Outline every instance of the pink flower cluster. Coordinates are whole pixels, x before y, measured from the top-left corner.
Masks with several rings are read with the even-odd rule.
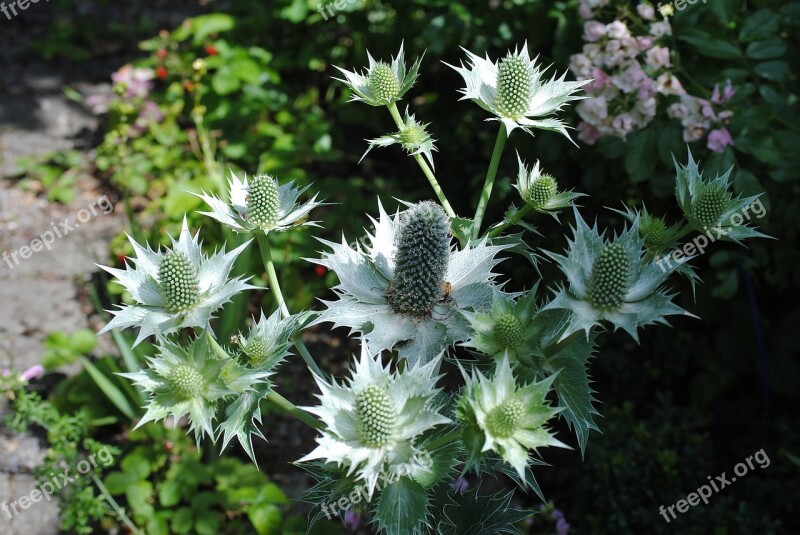
[[[571,56],[570,69],[578,80],[593,80],[585,88],[588,98],[580,102],[576,108],[581,120],[578,126],[578,138],[591,145],[602,137],[612,136],[624,139],[631,133],[647,126],[656,117],[659,97],[679,97],[684,107],[674,111],[685,119],[684,128],[693,128],[693,137],[697,134],[699,125],[707,125],[700,136],[691,138],[695,141],[700,139],[712,123],[725,123],[731,115],[707,117],[700,122],[693,106],[696,99],[688,94],[674,73],[670,49],[662,44],[665,36],[671,35],[672,29],[668,19],[657,20],[655,7],[647,3],[638,3],[635,14],[628,15],[625,20],[614,20],[606,24],[600,20],[602,11],[612,0],[580,0],[579,13],[585,21],[583,38],[585,42],[581,53]],[[713,142],[709,140],[709,148],[732,143],[715,132]]]
[[[153,88],[153,81],[155,77],[155,73],[152,69],[135,67],[127,63],[111,75],[115,91],[112,95],[90,95],[84,101],[95,116],[107,113],[112,106],[121,102],[132,104],[140,110],[128,132],[129,137],[137,137],[146,131],[150,124],[162,122],[164,116],[163,112],[157,104],[150,99],[150,93]]]
[[[736,92],[732,85],[729,79],[722,90],[718,84],[714,87],[710,101],[689,95],[683,95],[680,101],[669,106],[667,112],[670,117],[680,120],[684,128],[683,137],[684,141],[689,142],[700,141],[707,134],[707,147],[714,152],[723,152],[726,146],[733,145],[732,136],[725,126],[733,115],[730,110],[715,111],[714,106],[723,106],[732,99]]]

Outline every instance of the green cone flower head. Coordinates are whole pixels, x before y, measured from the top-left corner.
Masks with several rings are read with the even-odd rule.
[[[281,185],[276,178],[266,175],[258,175],[248,180],[246,174],[242,181],[232,172],[229,181],[229,191],[230,203],[225,202],[214,196],[204,193],[195,195],[207,203],[211,208],[211,212],[200,212],[228,226],[238,233],[262,232],[266,233],[283,231],[302,226],[319,226],[314,222],[308,220],[309,213],[323,203],[317,201],[316,195],[306,202],[298,205],[298,199],[309,187],[296,187],[293,180]]]
[[[744,198],[732,195],[730,191],[730,176],[733,168],[713,179],[704,179],[701,171],[689,151],[687,164],[684,166],[675,161],[676,173],[676,197],[679,205],[692,228],[699,233],[708,233],[716,239],[728,240],[738,242],[745,238],[760,237],[768,237],[747,224],[755,214],[751,207],[758,203],[759,195]]]
[[[640,234],[638,218],[618,236],[609,240],[599,233],[596,225],[590,229],[575,209],[576,225],[573,229],[574,237],[569,243],[569,248],[565,256],[546,252],[558,265],[569,281],[569,288],[560,288],[551,302],[546,305],[542,310],[565,309],[571,311],[570,324],[564,333],[563,338],[576,331],[584,330],[588,336],[592,327],[604,320],[611,322],[615,328],[622,328],[638,341],[637,327],[655,323],[667,323],[664,316],[688,313],[672,302],[673,295],[666,292],[660,287],[672,271],[661,267],[645,259],[644,241]],[[677,265],[685,263],[689,258],[683,258]]]
[[[205,328],[215,312],[240,291],[255,288],[240,277],[229,279],[230,272],[238,255],[249,245],[249,241],[231,252],[220,252],[208,257],[202,252],[198,233],[191,237],[185,218],[178,241],[172,239],[172,248],[162,253],[141,246],[129,237],[136,255],[125,270],[100,266],[115,277],[131,295],[136,304],[124,306],[119,310],[109,311],[115,316],[100,332],[101,334],[114,328],[138,327],[139,331],[134,346],[150,335],[166,336],[183,328],[192,327]]]
[[[570,140],[566,124],[559,119],[551,116],[562,109],[568,102],[585,98],[574,94],[582,87],[591,81],[565,82],[566,73],[559,79],[553,78],[548,81],[542,79],[544,72],[529,56],[526,42],[521,49],[516,49],[498,62],[491,61],[488,56],[484,59],[464,49],[468,58],[468,66],[456,67],[448,64],[463,77],[466,87],[461,90],[464,99],[471,99],[504,123],[509,134],[518,127],[530,133],[535,128],[559,132]]]
[[[521,387],[517,386],[508,357],[504,356],[497,364],[494,376],[490,380],[479,371],[474,370],[471,376],[466,378],[466,385],[458,403],[457,416],[471,426],[477,426],[484,437],[482,452],[494,451],[516,470],[522,481],[526,481],[525,471],[529,463],[529,452],[548,446],[568,447],[553,436],[545,424],[562,409],[551,407],[546,399],[555,375],[539,382],[533,382]]]
[[[331,322],[335,327],[346,326],[353,332],[360,332],[373,350],[396,349],[401,357],[413,362],[426,362],[449,346],[470,336],[469,323],[456,310],[474,310],[490,306],[496,274],[492,270],[501,261],[495,256],[509,245],[488,245],[486,240],[474,241],[461,250],[451,248],[449,227],[439,207],[430,202],[425,202],[410,206],[406,212],[390,217],[379,203],[379,220],[370,219],[375,227],[374,234],[369,234],[366,243],[349,246],[343,236],[341,244],[322,240],[332,251],[322,253],[321,259],[307,259],[336,272],[340,282],[334,289],[339,298],[333,301],[323,301],[327,308],[314,323]]]
[[[369,67],[360,74],[355,71],[348,71],[339,67],[335,67],[344,75],[344,79],[335,79],[346,84],[353,91],[350,101],[361,101],[373,106],[383,106],[391,104],[401,99],[415,83],[418,75],[421,58],[417,59],[413,64],[410,70],[406,70],[403,46],[402,43],[398,55],[389,63],[381,61],[375,61],[368,51]]]
[[[252,390],[255,386],[266,382],[269,373],[242,369],[231,359],[225,360],[219,359],[209,353],[205,336],[200,336],[186,348],[160,338],[157,356],[147,358],[147,367],[139,372],[120,374],[142,388],[148,396],[145,416],[136,424],[137,428],[151,421],[160,421],[170,416],[177,419],[188,415],[190,426],[198,443],[203,434],[215,440],[213,421],[218,407],[227,399]]]
[[[436,142],[427,131],[428,123],[421,123],[415,120],[415,116],[410,114],[406,108],[404,124],[400,131],[367,141],[369,142],[369,147],[362,157],[362,160],[374,147],[384,147],[399,143],[411,156],[421,154],[425,157],[432,168],[434,167],[432,152],[437,150],[434,144]]]
[[[254,368],[270,369],[282,361],[285,356],[289,354],[288,348],[292,345],[289,339],[293,332],[296,322],[295,317],[282,318],[280,310],[276,310],[272,315],[266,316],[262,311],[260,320],[254,321],[247,335],[238,334],[237,341],[247,363]]]
[[[386,298],[394,312],[419,317],[428,317],[433,311],[434,306],[444,298],[445,286],[445,274],[449,257],[451,236],[449,219],[441,207],[433,202],[428,201],[413,205],[404,213],[395,237],[395,267],[394,276],[386,293]]]
[[[515,299],[498,289],[494,290],[491,311],[461,312],[470,322],[473,335],[463,345],[473,348],[484,354],[498,359],[507,355],[512,363],[525,362],[536,352],[541,334],[534,324],[534,320],[537,310],[535,299],[536,287],[530,291],[525,292]]]
[[[517,182],[514,186],[519,192],[521,197],[525,203],[538,212],[549,213],[555,217],[554,212],[574,205],[574,200],[584,195],[567,191],[559,193],[556,179],[550,175],[541,172],[539,161],[529,170],[517,154],[519,168]]]
[[[357,479],[364,482],[371,498],[381,474],[393,476],[402,465],[405,474],[413,477],[418,470],[420,475],[428,471],[423,462],[419,462],[421,452],[417,447],[421,435],[437,426],[452,422],[440,413],[440,408],[433,399],[441,390],[435,387],[438,377],[434,375],[439,365],[438,357],[425,364],[406,367],[402,372],[393,372],[381,364],[380,353],[373,356],[367,345],[363,343],[361,356],[349,381],[341,384],[334,381],[330,384],[319,378],[315,378],[321,391],[319,406],[304,408],[320,418],[326,427],[321,436],[317,438],[318,447],[298,462],[320,459],[346,468],[348,475],[357,474]]]

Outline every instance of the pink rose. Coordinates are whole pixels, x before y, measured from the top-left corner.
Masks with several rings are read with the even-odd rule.
[[[724,151],[726,146],[733,145],[733,140],[731,134],[726,128],[712,130],[708,135],[707,144],[708,149],[720,153]]]

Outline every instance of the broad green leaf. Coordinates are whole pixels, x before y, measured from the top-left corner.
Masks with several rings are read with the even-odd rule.
[[[174,480],[166,481],[160,485],[158,493],[159,497],[159,503],[164,507],[172,507],[178,504],[181,499],[181,488],[179,483]]]
[[[282,514],[280,509],[275,505],[267,503],[261,503],[247,507],[246,511],[249,518],[258,535],[278,535],[282,533],[281,527],[282,521]]]
[[[761,77],[771,81],[782,82],[786,79],[790,72],[789,64],[783,61],[767,61],[755,65],[753,69],[754,72]]]
[[[648,180],[655,170],[657,163],[657,134],[654,128],[647,128],[630,137],[628,143],[628,150],[625,156],[625,168],[634,184]]]
[[[747,57],[759,60],[776,58],[781,56],[786,52],[787,48],[786,42],[779,38],[775,37],[767,40],[753,42],[748,45],[746,52]]]
[[[780,27],[780,16],[776,13],[767,9],[763,9],[756,12],[745,21],[739,34],[739,40],[745,42],[749,42],[768,38],[774,36],[778,31]]]
[[[388,535],[411,535],[419,530],[427,515],[429,503],[426,492],[420,484],[408,478],[403,477],[390,484],[382,491],[376,507],[373,511],[373,522]]]

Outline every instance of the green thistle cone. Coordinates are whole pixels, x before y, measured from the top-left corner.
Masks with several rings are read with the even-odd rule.
[[[642,224],[640,227],[640,234],[645,240],[647,247],[658,247],[664,244],[666,229],[665,225],[662,219],[658,218],[652,218],[647,223],[647,225]]]
[[[359,433],[363,442],[370,447],[378,448],[387,444],[391,438],[396,420],[396,410],[388,393],[385,388],[375,385],[371,385],[357,395],[355,403],[357,425]]]
[[[378,62],[368,77],[368,88],[378,100],[388,102],[392,102],[397,99],[401,85],[394,71],[390,65],[383,62]]]
[[[500,111],[510,117],[516,118],[524,116],[529,107],[532,88],[532,81],[526,64],[520,57],[509,55],[500,62],[498,70],[497,89],[497,106]]]
[[[496,322],[493,328],[493,332],[498,341],[506,348],[514,348],[518,347],[524,338],[523,328],[518,318],[513,313],[505,313]]]
[[[267,357],[267,348],[263,340],[259,336],[254,336],[248,339],[241,339],[241,346],[242,352],[246,355],[253,366],[257,366]]]
[[[202,394],[206,387],[203,375],[194,366],[187,364],[181,364],[174,367],[166,378],[166,381],[172,391],[180,400],[190,400]]]
[[[429,200],[411,206],[403,216],[396,236],[395,271],[394,277],[386,293],[386,297],[394,312],[420,317],[428,316],[436,303],[444,297],[444,279],[449,256],[451,235],[449,221],[441,207]]]
[[[558,193],[558,187],[555,178],[548,174],[543,174],[531,184],[530,188],[526,193],[525,199],[533,208],[539,208],[543,206],[554,196]]]
[[[486,426],[488,431],[494,436],[500,438],[507,438],[513,435],[517,428],[525,412],[523,404],[518,399],[510,399],[491,410],[486,418]]]
[[[254,224],[266,228],[274,227],[277,223],[279,219],[279,209],[280,205],[279,188],[277,180],[272,177],[265,175],[261,175],[253,178],[249,184],[249,189],[247,197],[247,218]]]
[[[628,288],[631,269],[631,260],[622,245],[614,243],[605,246],[603,250],[593,265],[589,285],[589,300],[594,307],[601,309],[615,309],[621,306],[625,293]]]
[[[174,312],[184,311],[199,302],[198,286],[199,282],[196,270],[183,253],[173,251],[164,256],[159,267],[158,277],[163,296],[168,309]]]
[[[730,200],[730,196],[726,190],[716,187],[709,187],[701,191],[694,203],[692,207],[692,215],[705,227],[711,228],[717,225]]]

